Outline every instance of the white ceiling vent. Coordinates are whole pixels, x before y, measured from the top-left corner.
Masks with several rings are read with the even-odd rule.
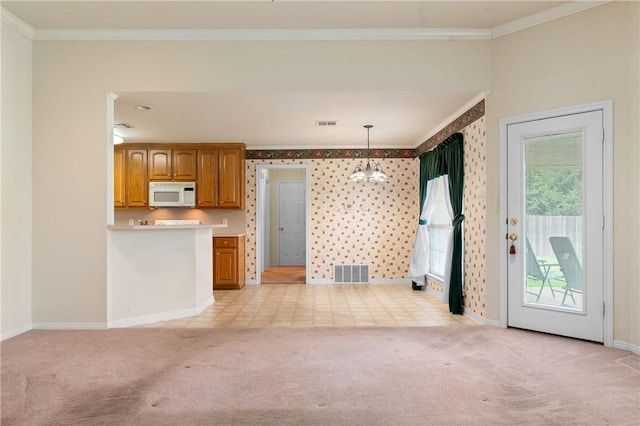
[[[119,123],[114,123],[114,128],[119,129],[129,129],[135,127],[130,124],[123,122]]]
[[[337,125],[337,121],[335,120],[325,120],[323,121],[316,121],[316,126],[335,126]]]

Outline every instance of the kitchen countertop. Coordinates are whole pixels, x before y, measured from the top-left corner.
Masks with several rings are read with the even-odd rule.
[[[107,225],[107,229],[116,230],[160,230],[183,229],[200,229],[213,228],[213,225],[199,224],[201,225],[135,225],[131,226],[125,225]]]
[[[106,229],[123,231],[154,230],[191,229],[205,229],[209,228],[213,229],[213,237],[243,237],[247,234],[238,232],[217,232],[216,227],[210,224],[201,224],[199,225],[135,225],[131,226],[125,225],[108,225]]]

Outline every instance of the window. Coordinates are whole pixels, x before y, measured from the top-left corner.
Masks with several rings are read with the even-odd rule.
[[[431,187],[435,192],[435,204],[433,212],[428,220],[430,261],[430,266],[429,273],[434,276],[443,279],[445,274],[445,270],[447,255],[447,249],[451,227],[451,221],[448,210],[447,204],[448,190],[445,186],[446,180],[445,176],[435,178]]]

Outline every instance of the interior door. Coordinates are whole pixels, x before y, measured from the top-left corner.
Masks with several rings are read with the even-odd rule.
[[[278,188],[278,242],[279,266],[302,266],[306,265],[305,250],[305,183],[293,181],[280,181]]]
[[[508,325],[511,326],[600,342],[604,340],[603,173],[603,112],[600,110],[507,125],[507,156],[508,160],[507,203],[508,215],[507,219],[508,259]]]

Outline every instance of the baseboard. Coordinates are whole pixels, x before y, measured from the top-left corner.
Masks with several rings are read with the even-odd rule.
[[[24,326],[2,333],[2,334],[0,338],[0,341],[3,341],[19,335],[31,330],[32,330],[33,326],[30,324]]]
[[[406,278],[399,278],[397,279],[381,279],[371,280],[370,284],[373,285],[407,285],[411,288],[411,280]]]
[[[213,296],[209,297],[202,302],[198,305],[196,307],[196,315],[198,315],[204,311],[206,309],[215,303],[214,296],[212,295]]]
[[[435,291],[435,290],[425,285],[424,290],[425,292],[434,297],[439,301],[442,303],[445,303],[443,296],[443,293]]]
[[[613,345],[614,348],[632,352],[633,353],[637,355],[640,355],[640,347],[639,345],[635,345],[630,343],[616,340],[614,340]]]
[[[311,280],[309,284],[316,285],[379,285],[406,285],[411,286],[411,281],[405,278],[399,278],[397,279],[380,279],[372,280],[368,283],[334,283],[332,279],[315,279]]]
[[[108,328],[107,323],[35,323],[31,326],[35,330],[102,330]]]
[[[507,327],[500,322],[502,321],[496,320],[490,320],[485,318],[483,321],[483,325],[488,326],[499,328],[505,328]]]
[[[109,323],[109,328],[120,328],[143,325],[157,322],[173,320],[191,316],[195,316],[199,314],[214,303],[213,296],[197,306],[198,307],[172,311],[140,316],[115,320]]]
[[[483,325],[485,325],[485,319],[481,316],[474,312],[466,308],[464,310],[464,316],[472,320],[478,324]]]
[[[333,281],[330,279],[311,279],[309,283],[307,284],[314,285],[326,285],[333,284]]]

